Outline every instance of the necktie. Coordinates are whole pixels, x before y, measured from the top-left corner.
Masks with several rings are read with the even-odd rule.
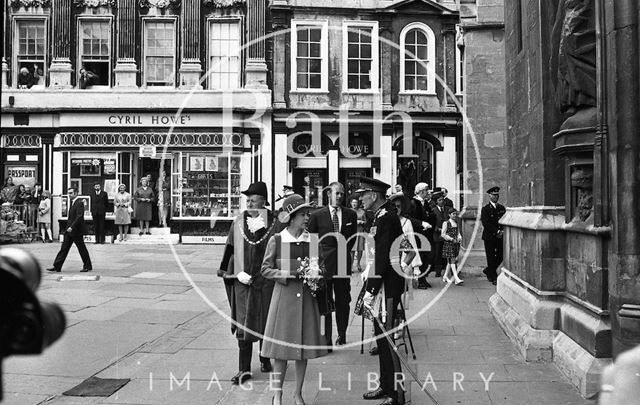
[[[339,232],[339,222],[337,214],[337,209],[333,209],[332,221],[333,223],[334,232]]]

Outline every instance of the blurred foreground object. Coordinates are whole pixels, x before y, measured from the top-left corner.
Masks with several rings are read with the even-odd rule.
[[[607,367],[603,373],[599,404],[602,405],[625,405],[636,404],[640,395],[640,346],[636,346],[635,348],[622,353],[617,358],[614,364]]]
[[[58,305],[52,303],[40,302],[36,296],[36,291],[40,285],[41,275],[41,268],[35,257],[28,252],[15,248],[2,248],[0,252],[0,402],[3,398],[2,381],[2,362],[4,358],[14,354],[39,354],[63,335],[66,325],[64,313]]]

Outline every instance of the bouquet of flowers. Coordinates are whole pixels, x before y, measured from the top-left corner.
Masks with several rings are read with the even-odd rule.
[[[324,284],[323,272],[319,265],[317,257],[305,257],[304,259],[298,258],[300,262],[300,266],[297,270],[297,275],[309,289],[313,297],[317,296],[318,292]]]

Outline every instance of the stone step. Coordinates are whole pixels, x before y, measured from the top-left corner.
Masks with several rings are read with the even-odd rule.
[[[178,244],[179,240],[179,234],[155,235],[143,235],[141,236],[136,233],[128,235],[126,241],[121,242],[116,239],[115,238],[114,243],[119,244],[130,244],[151,245],[155,245]]]
[[[168,227],[150,227],[149,230],[152,236],[153,235],[167,235],[171,234],[171,229]],[[138,235],[140,231],[140,227],[131,227],[130,230],[130,234],[134,235]]]

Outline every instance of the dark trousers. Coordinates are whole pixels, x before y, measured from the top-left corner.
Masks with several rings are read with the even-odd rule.
[[[491,280],[497,280],[497,270],[503,260],[503,243],[502,239],[496,239],[494,240],[484,240],[485,251],[487,263],[487,269],[486,276]]]
[[[239,371],[244,372],[251,372],[251,363],[253,347],[253,342],[244,340],[238,340],[239,354]],[[260,362],[263,363],[270,362],[270,359],[260,356]],[[259,340],[260,350],[262,349],[262,340]]]
[[[95,241],[98,243],[104,243],[105,239],[105,216],[104,214],[102,215],[97,215],[93,216],[95,231]]]
[[[443,261],[442,254],[444,241],[434,241],[432,253],[432,267],[429,272],[434,272],[438,278],[441,274],[443,266]]]
[[[336,324],[339,338],[346,339],[346,330],[348,325],[350,310],[349,306],[351,298],[350,278],[339,278],[335,277],[330,280],[327,280],[327,288],[328,294],[333,294],[335,305],[335,310]],[[325,334],[327,345],[332,345],[332,317],[329,313],[325,318]]]
[[[401,388],[400,384],[396,384],[396,374],[402,372],[401,364],[397,354],[392,348],[383,333],[377,322],[374,322],[374,331],[379,355],[380,387],[386,394],[400,403],[404,403],[404,393]],[[399,304],[399,298],[387,298],[387,317],[385,327],[388,330],[392,329],[395,322],[395,318]]]
[[[56,270],[61,270],[71,247],[74,242],[76,246],[83,262],[83,268],[88,269],[92,269],[92,263],[87,249],[82,234],[77,232],[71,233],[65,233],[63,242],[61,248],[54,261],[53,266]]]

